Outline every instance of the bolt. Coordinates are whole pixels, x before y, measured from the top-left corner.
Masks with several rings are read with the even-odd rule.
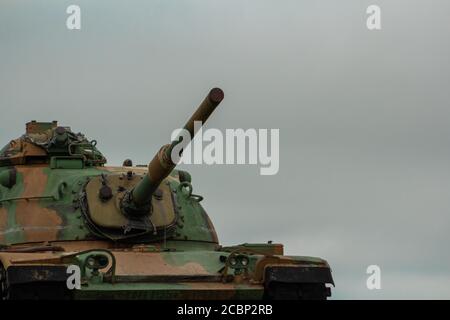
[[[159,189],[156,189],[154,193],[153,192],[153,196],[158,200],[161,200],[163,198],[163,194],[162,190],[158,188]]]
[[[133,172],[132,171],[128,171],[127,174],[127,179],[130,180],[133,178]]]
[[[104,185],[100,188],[99,193],[99,197],[102,201],[106,201],[110,200],[113,196],[112,190],[109,186],[105,185]]]

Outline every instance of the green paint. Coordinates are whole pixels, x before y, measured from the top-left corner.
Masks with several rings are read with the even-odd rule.
[[[106,160],[96,148],[96,143],[88,141],[84,136],[60,127],[55,123],[31,123],[25,136],[17,141],[32,144],[33,138],[40,139],[39,145],[46,153],[48,157],[42,157],[42,152],[31,155],[19,149],[9,150],[9,145],[0,153],[0,174],[11,167],[13,152],[15,163],[23,163],[19,166],[42,170],[46,178],[37,190],[45,189],[41,195],[32,195],[33,199],[23,198],[24,188],[24,177],[18,171],[16,184],[10,189],[0,185],[0,205],[6,209],[7,216],[4,245],[19,244],[26,241],[26,229],[34,225],[18,225],[16,218],[18,203],[24,204],[29,215],[38,214],[44,210],[33,212],[36,207],[26,207],[31,201],[57,214],[61,221],[60,225],[56,226],[57,234],[50,232],[51,238],[42,241],[61,241],[74,243],[78,240],[102,240],[113,248],[109,251],[93,247],[88,253],[74,246],[75,254],[62,258],[60,265],[77,264],[82,270],[84,284],[81,289],[73,292],[75,298],[88,299],[160,299],[211,298],[260,299],[264,291],[264,284],[255,285],[250,280],[257,270],[258,263],[266,256],[271,256],[277,247],[270,244],[247,244],[223,248],[218,245],[215,230],[200,202],[203,197],[192,194],[191,175],[173,170],[170,161],[157,156],[150,166],[156,174],[154,179],[141,171],[143,179],[137,183],[132,181],[137,175],[126,176],[128,171],[138,172],[136,168],[124,167],[119,170],[104,168]],[[115,261],[114,251],[126,249],[130,255],[147,254],[160,255],[165,263],[153,276],[171,275],[165,268],[191,266],[202,272],[178,275],[184,280],[196,275],[206,276],[208,281],[215,281],[209,289],[201,288],[200,281],[191,283],[174,283],[181,278],[172,278],[164,283],[151,282],[152,277],[136,278],[136,274],[121,275],[121,283],[114,283],[115,276],[113,267],[110,274],[103,274],[92,268],[88,272],[86,264],[91,254],[108,254],[111,261]],[[174,206],[176,213],[176,221],[167,234],[162,230],[147,227],[153,222],[146,219],[149,212],[140,202],[147,202],[154,198],[165,201],[163,206]],[[90,178],[103,175],[97,190],[89,190],[97,214],[104,214],[111,219],[118,218],[119,223],[112,232],[94,224],[89,216],[90,204],[83,202],[86,185]],[[294,263],[314,267],[329,267],[321,258],[293,256]],[[159,185],[160,180],[168,182],[172,198],[168,199],[169,192],[153,193]],[[207,117],[212,101],[208,98],[203,103],[199,114]],[[114,191],[107,183],[111,175],[115,175]],[[44,218],[29,221],[39,220],[39,227],[46,227]],[[230,264],[236,254],[241,262]],[[131,204],[138,210],[127,211]],[[141,220],[139,214],[143,214],[146,218]],[[140,235],[134,230],[144,230]],[[132,263],[131,259],[120,263]],[[235,282],[224,284],[222,280]],[[42,141],[42,136],[47,137],[47,141]],[[131,237],[126,231],[132,230]],[[59,253],[55,253],[55,257],[60,257]],[[110,213],[107,208],[114,208]]]
[[[6,233],[4,234],[5,244],[11,244],[23,242],[25,241],[25,237],[21,229],[21,226],[17,224],[16,217],[16,212],[17,202],[14,200],[1,202],[1,204],[7,211],[7,220]],[[23,177],[21,173],[17,173],[16,179],[16,183],[11,189],[3,188],[2,196],[2,200],[19,198],[24,190]]]

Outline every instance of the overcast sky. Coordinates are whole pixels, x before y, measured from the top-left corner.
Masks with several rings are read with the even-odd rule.
[[[110,0],[34,1],[2,0],[0,4],[0,141],[2,145],[23,133],[26,122],[33,119],[44,121],[56,120],[98,141],[98,146],[113,166],[128,158],[139,164],[146,164],[163,143],[167,143],[172,130],[181,126],[212,86],[220,86],[225,92],[225,100],[207,124],[208,128],[280,128],[280,172],[274,176],[260,176],[258,166],[232,166],[183,165],[193,176],[194,192],[205,196],[204,205],[214,222],[222,244],[274,241],[284,243],[287,254],[321,256],[331,263],[336,284],[333,298],[414,298],[450,298],[450,196],[450,43],[449,0],[385,0],[319,1],[315,0],[115,1]],[[366,7],[377,3],[382,9],[382,31],[369,31],[366,27]],[[380,265],[382,273],[382,289],[369,291],[366,287],[366,267],[372,264]],[[66,9],[71,3],[81,6],[81,31],[69,31],[66,27]]]

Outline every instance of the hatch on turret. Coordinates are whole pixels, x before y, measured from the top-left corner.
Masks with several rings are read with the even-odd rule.
[[[79,133],[75,133],[68,127],[58,126],[57,121],[47,122],[38,122],[34,120],[26,124],[26,133],[18,139],[13,140],[4,147],[0,152],[0,166],[21,165],[27,164],[46,163],[50,164],[54,168],[64,168],[66,164],[70,164],[67,168],[73,168],[75,163],[77,164],[76,168],[80,168],[86,166],[101,166],[106,163],[106,159],[96,147],[96,140],[87,140],[83,134]]]

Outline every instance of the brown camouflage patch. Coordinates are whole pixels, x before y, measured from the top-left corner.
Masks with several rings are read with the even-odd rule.
[[[44,195],[45,190],[47,183],[47,176],[44,172],[43,167],[39,168],[21,168],[17,168],[18,171],[23,177],[24,190],[21,196],[26,199],[17,201],[16,214],[16,223],[23,228],[25,236],[25,241],[30,242],[52,240],[57,239],[57,236],[62,223],[62,219],[55,210],[42,207],[37,199],[32,199]]]
[[[23,193],[20,197],[27,198],[38,197],[43,195],[45,191],[47,183],[47,176],[44,172],[44,167],[17,167],[17,172],[23,176],[23,182],[24,188]]]
[[[55,210],[44,208],[39,206],[39,203],[35,202],[27,203],[23,201],[18,203],[17,207],[16,218],[17,223],[23,228],[26,242],[30,242],[49,241],[57,239],[58,233],[61,228],[62,220]]]
[[[114,252],[117,264],[116,269],[116,274],[119,275],[187,275],[185,274],[194,275],[209,275],[209,274],[202,265],[194,262],[190,262],[183,265],[172,265],[163,259],[162,255],[158,253],[138,253]]]

